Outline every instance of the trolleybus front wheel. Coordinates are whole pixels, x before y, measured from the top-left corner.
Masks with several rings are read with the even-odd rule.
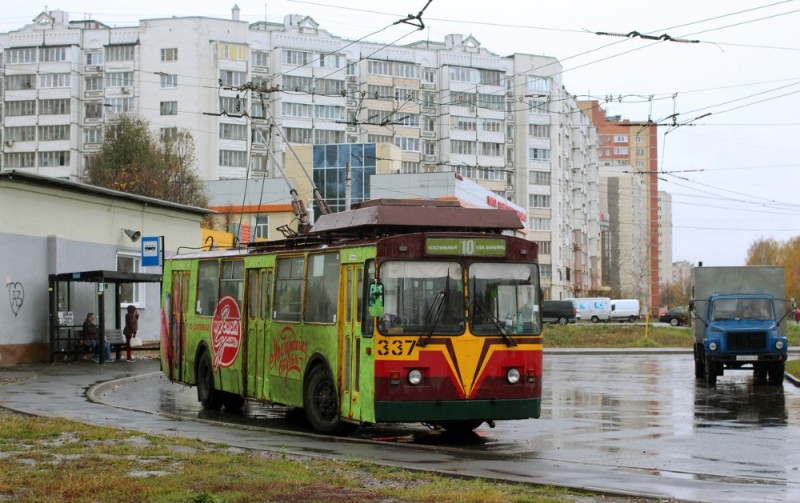
[[[214,383],[213,371],[210,357],[208,352],[204,351],[201,356],[197,365],[197,389],[198,399],[206,410],[218,410],[222,405],[222,396],[220,391],[216,390]]]
[[[339,415],[339,405],[337,393],[332,375],[323,365],[317,365],[309,372],[304,388],[304,407],[306,416],[313,429],[321,433],[338,435],[350,433],[355,426],[342,421]]]
[[[484,422],[480,420],[473,420],[471,421],[465,420],[463,421],[446,421],[440,422],[440,426],[450,433],[456,435],[464,435],[470,433],[481,425]]]

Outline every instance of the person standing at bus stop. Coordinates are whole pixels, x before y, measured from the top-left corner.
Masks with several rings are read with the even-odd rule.
[[[126,338],[126,361],[130,362],[134,361],[131,349],[131,339],[138,333],[138,318],[139,316],[136,307],[132,305],[128,305],[125,317],[125,324],[123,332]]]

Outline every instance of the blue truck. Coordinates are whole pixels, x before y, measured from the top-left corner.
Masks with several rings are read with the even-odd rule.
[[[783,322],[791,311],[796,307],[793,299],[789,311],[785,298],[783,266],[704,267],[700,266],[692,270],[692,298],[690,302],[695,339],[694,349],[695,377],[705,379],[708,384],[714,385],[726,369],[752,369],[755,380],[776,385],[782,384],[788,345]]]

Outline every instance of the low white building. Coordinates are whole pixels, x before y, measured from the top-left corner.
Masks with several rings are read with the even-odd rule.
[[[0,270],[8,301],[0,304],[0,365],[50,361],[49,304],[48,279],[50,275],[99,270],[160,274],[161,267],[142,267],[142,238],[151,237],[163,238],[165,256],[173,255],[179,247],[199,247],[201,243],[201,219],[212,211],[77,183],[10,170],[0,171]],[[160,341],[160,285],[156,283],[121,284],[120,306],[106,300],[103,316],[110,327],[129,304],[137,307],[140,313],[139,336],[146,342]],[[88,312],[98,312],[98,285],[74,283],[59,290],[61,295],[54,301],[64,324],[80,325]]]

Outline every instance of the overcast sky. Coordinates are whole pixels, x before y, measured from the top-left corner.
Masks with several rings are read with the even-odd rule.
[[[422,9],[428,0],[383,1],[379,0],[256,1],[240,0],[228,2],[196,0],[117,2],[66,0],[46,5],[7,3],[0,14],[0,31],[19,29],[46,8],[68,11],[71,20],[91,18],[113,26],[130,26],[140,19],[179,16],[230,17],[234,2],[241,8],[240,19],[251,22],[267,19],[276,22],[291,13],[309,15],[333,35],[356,39],[378,32],[365,40],[403,44],[427,38],[440,42],[449,33],[471,34],[487,49],[501,56],[519,52],[559,58],[564,69],[563,80],[567,91],[581,99],[614,100],[603,105],[607,112],[634,121],[659,120],[658,165],[661,173],[660,189],[673,195],[673,259],[708,265],[741,265],[751,242],[762,237],[784,241],[800,233],[800,0],[771,1],[705,0],[642,1],[638,0],[432,0],[422,17],[426,29],[420,31],[406,23],[391,24]],[[595,35],[599,32],[626,34],[633,32],[700,43],[689,43]]]

